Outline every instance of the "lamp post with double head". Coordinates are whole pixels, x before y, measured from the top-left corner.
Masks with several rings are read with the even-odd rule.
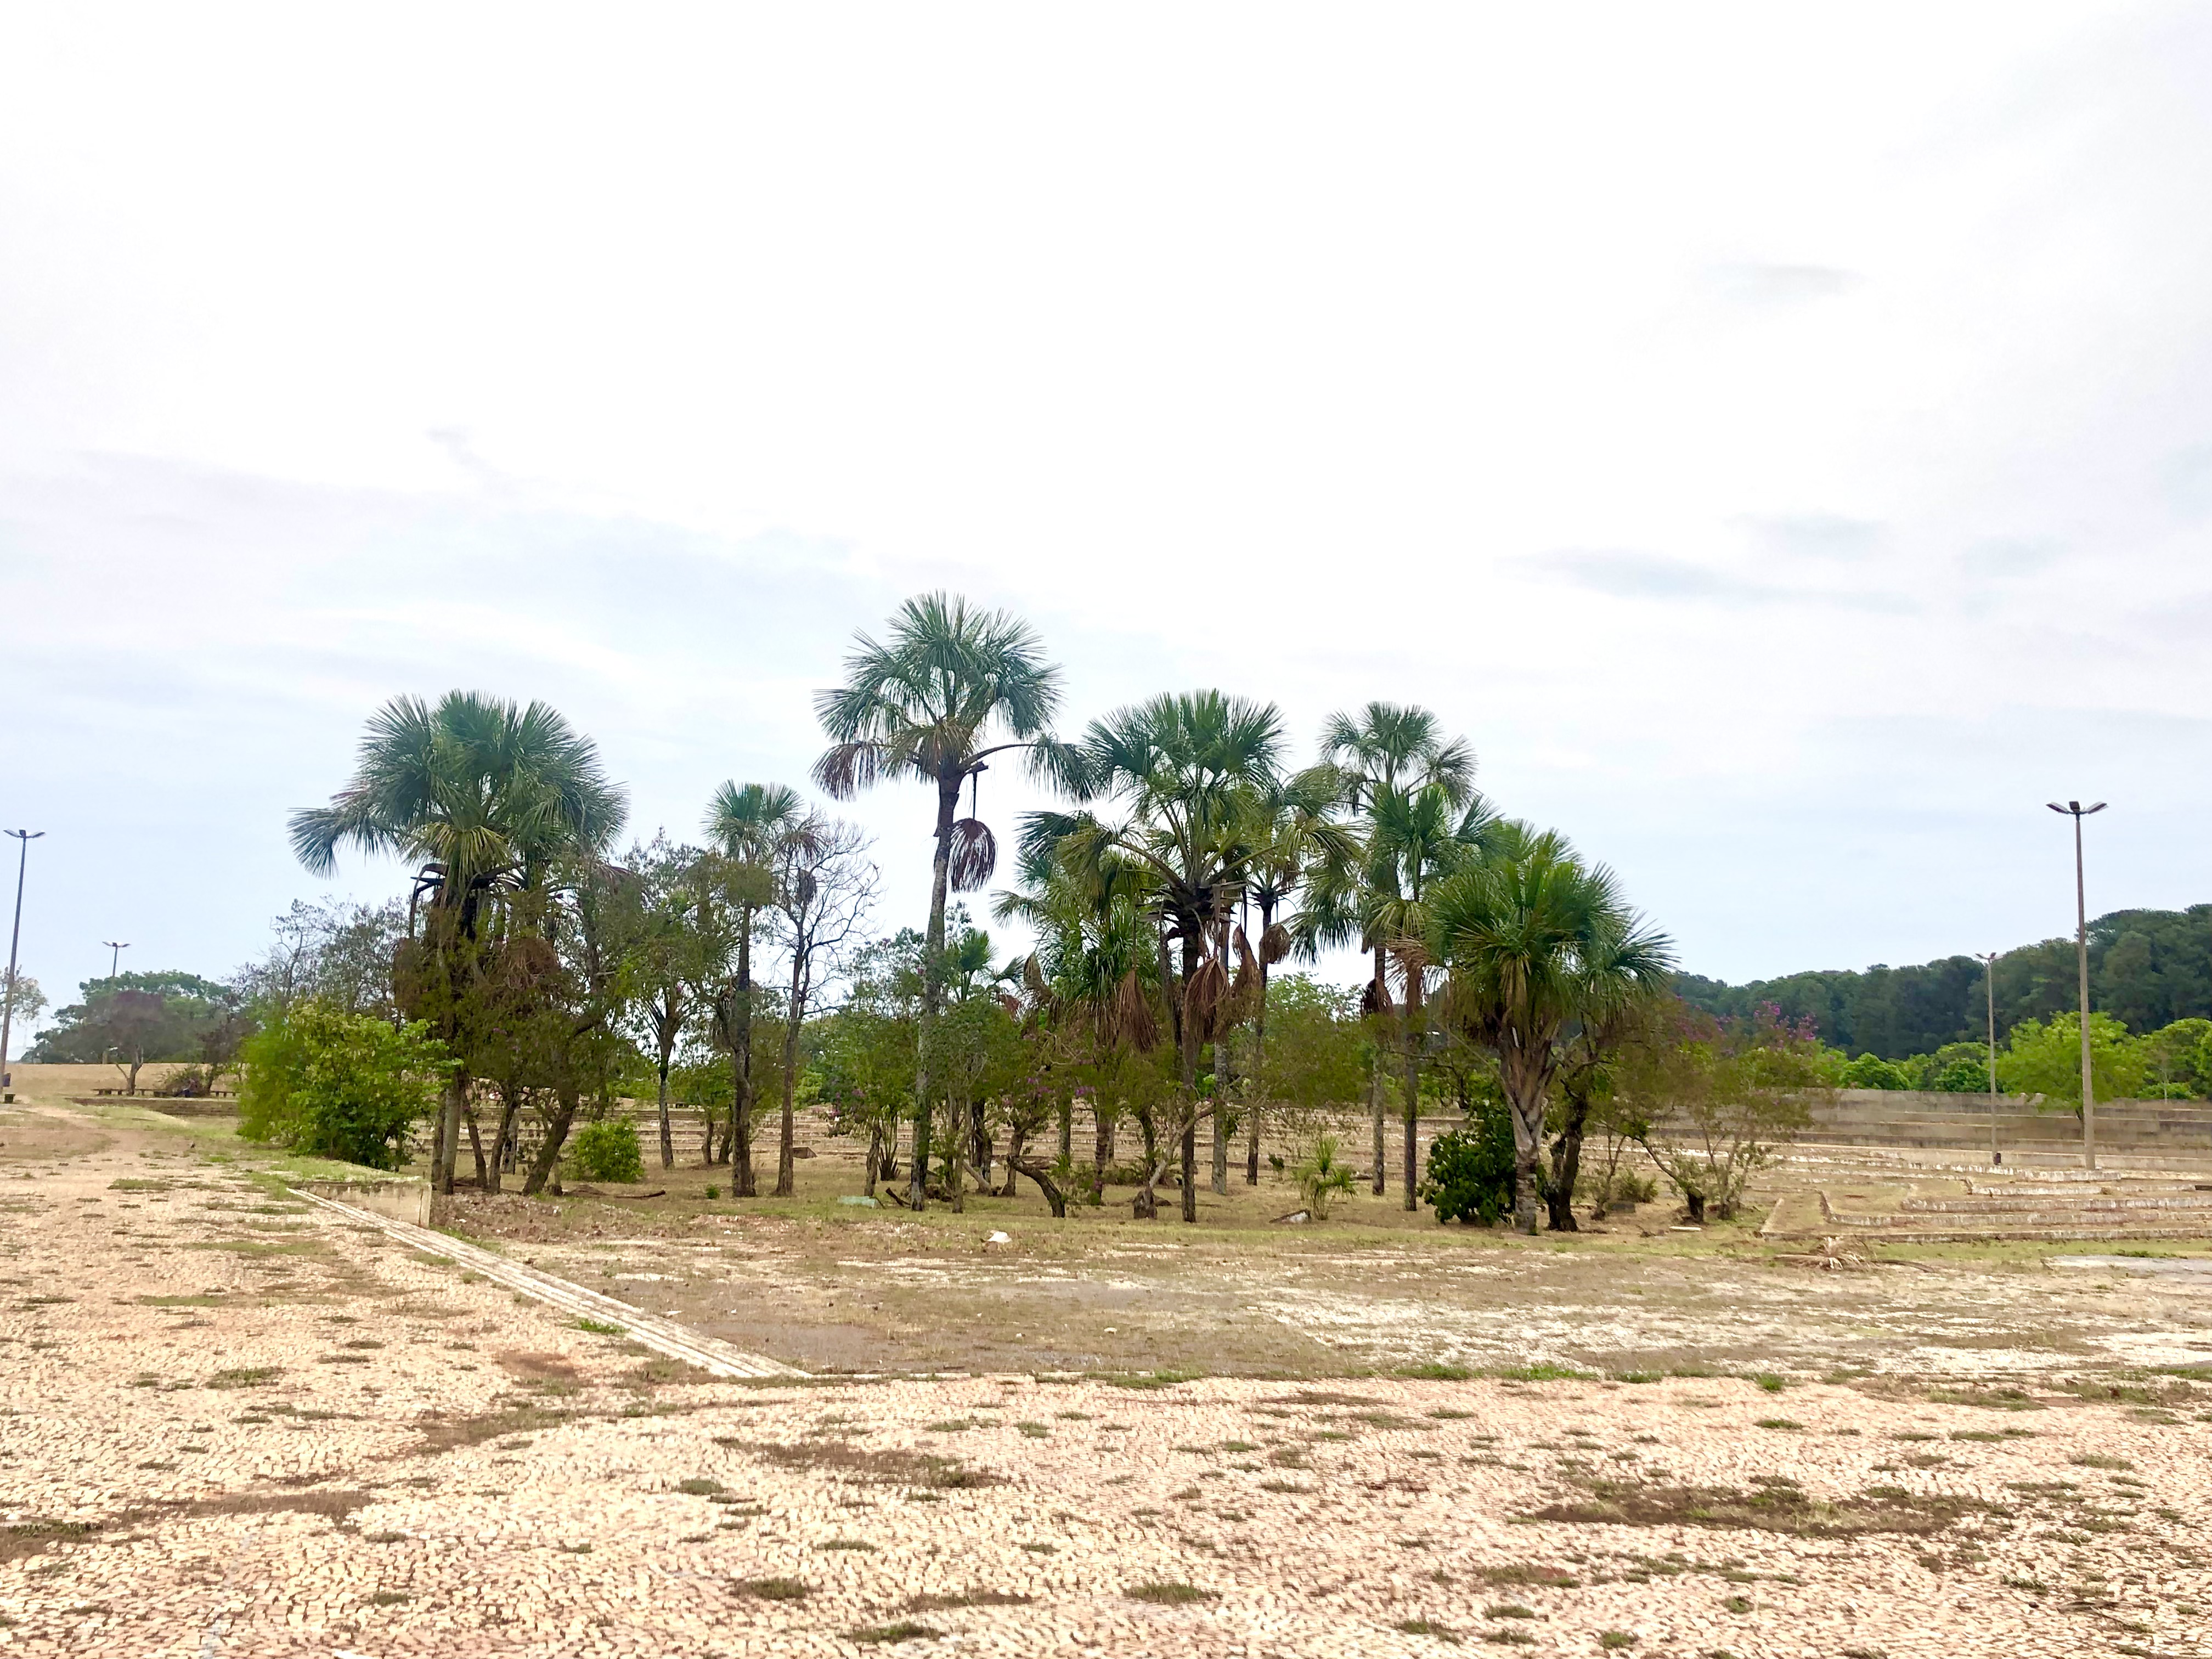
[[[2094,1091],[2092,1072],[2088,962],[2087,951],[2086,906],[2081,822],[2086,817],[2104,810],[2107,803],[2099,802],[2085,806],[2075,799],[2064,804],[2047,803],[2051,811],[2073,817],[2076,854],[2077,894],[2077,961],[2079,981],[2080,1025],[2084,1169],[2096,1170]]]
[[[130,942],[121,942],[106,940],[101,942],[111,949],[112,953],[111,964],[111,981],[117,977],[118,971],[120,949],[130,948]]]

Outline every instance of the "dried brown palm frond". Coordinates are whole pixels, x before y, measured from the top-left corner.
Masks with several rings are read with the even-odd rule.
[[[1293,943],[1291,933],[1283,922],[1275,922],[1267,927],[1261,936],[1259,952],[1261,962],[1272,966],[1284,960],[1290,953]]]
[[[1033,998],[1042,1001],[1049,996],[1049,987],[1036,953],[1032,952],[1024,958],[1022,971],[1022,978],[1024,988]]]
[[[1158,1027],[1149,997],[1146,994],[1137,970],[1132,969],[1120,981],[1111,999],[1101,1011],[1099,1036],[1108,1044],[1125,1044],[1140,1053],[1149,1053],[1158,1045]]]
[[[1218,957],[1208,956],[1191,975],[1184,988],[1183,1010],[1187,1029],[1196,1031],[1198,1042],[1210,1041],[1220,1028],[1220,1018],[1231,994],[1227,972]]]
[[[961,892],[975,891],[989,880],[995,868],[997,853],[994,837],[988,826],[977,817],[958,819],[950,828],[949,877],[951,891]]]
[[[1220,1022],[1223,1030],[1250,1019],[1258,1010],[1261,991],[1261,972],[1260,963],[1251,950],[1242,927],[1233,929],[1232,940],[1239,960]]]
[[[1370,979],[1363,989],[1360,1007],[1362,1016],[1387,1015],[1395,1012],[1395,1007],[1386,983]]]

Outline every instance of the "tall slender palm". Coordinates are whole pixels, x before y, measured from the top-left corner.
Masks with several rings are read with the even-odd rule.
[[[1040,775],[1064,777],[1070,757],[1048,733],[1060,695],[1060,670],[1043,660],[1041,643],[1026,623],[1004,611],[971,609],[965,599],[939,592],[910,599],[895,614],[882,643],[861,633],[846,662],[847,683],[816,695],[817,714],[832,744],[813,769],[817,783],[841,800],[887,776],[914,776],[934,785],[938,798],[917,1068],[915,1145],[909,1197],[914,1208],[922,1206],[933,1085],[931,1043],[942,1004],[945,908],[948,892],[973,890],[988,881],[996,866],[995,839],[978,817],[958,817],[960,790],[981,775],[991,757],[1010,750],[1024,750]]]
[[[627,810],[622,791],[606,778],[594,745],[548,705],[513,702],[456,690],[433,707],[417,697],[398,697],[373,715],[357,753],[354,776],[326,806],[295,811],[288,825],[294,850],[306,868],[320,877],[333,874],[341,847],[397,855],[419,865],[415,893],[430,902],[425,939],[431,970],[442,988],[438,1020],[449,1042],[458,1036],[458,994],[487,903],[535,887],[553,861],[568,853],[597,854],[618,833]],[[440,1191],[449,1193],[467,1076],[457,1069],[447,1085],[433,1158],[433,1179]]]
[[[813,830],[805,804],[797,792],[781,784],[738,783],[726,781],[714,795],[705,818],[705,830],[726,862],[725,897],[737,920],[735,979],[717,989],[714,1014],[732,1059],[733,1101],[727,1148],[732,1168],[732,1197],[754,1197],[757,1190],[751,1143],[753,1003],[751,949],[756,917],[774,898],[773,866],[779,854]]]
[[[1362,933],[1398,962],[1404,998],[1401,1027],[1403,1090],[1402,1206],[1409,1212],[1418,1207],[1418,1140],[1420,1062],[1427,1030],[1426,981],[1431,962],[1428,948],[1431,889],[1469,859],[1494,817],[1478,795],[1459,810],[1444,784],[1427,783],[1409,790],[1385,783],[1369,798]]]
[[[1419,707],[1374,701],[1355,713],[1338,713],[1325,724],[1322,738],[1323,764],[1334,771],[1342,803],[1357,821],[1367,817],[1380,791],[1439,787],[1454,807],[1465,806],[1473,796],[1475,758],[1463,739],[1444,738],[1436,715]],[[1372,974],[1362,1006],[1376,1026],[1376,1064],[1370,1079],[1374,1170],[1371,1191],[1381,1196],[1387,1188],[1382,1103],[1382,1029],[1393,1013],[1387,981],[1388,950],[1382,941],[1363,933],[1360,947],[1373,953]]]
[[[1025,860],[1049,855],[1079,882],[1095,884],[1123,872],[1138,879],[1159,926],[1160,975],[1178,1045],[1182,1086],[1180,1116],[1183,1219],[1195,1221],[1196,1066],[1201,1048],[1224,1030],[1233,1010],[1226,963],[1230,928],[1261,839],[1253,833],[1280,780],[1281,719],[1274,707],[1206,690],[1157,696],[1091,724],[1063,774],[1079,800],[1114,803],[1117,814],[1043,812],[1030,815],[1022,831]],[[1165,960],[1171,942],[1180,947],[1181,975],[1175,975]]]
[[[1244,902],[1260,913],[1256,954],[1258,984],[1254,1015],[1254,1096],[1247,1115],[1246,1182],[1255,1187],[1259,1180],[1262,1105],[1265,1099],[1267,995],[1271,968],[1294,953],[1316,957],[1325,937],[1333,942],[1346,933],[1328,911],[1331,892],[1346,886],[1346,875],[1356,867],[1361,849],[1358,835],[1332,817],[1337,780],[1326,768],[1299,775],[1270,797],[1254,833],[1254,851],[1245,867]],[[1300,904],[1292,927],[1288,908],[1295,900]]]
[[[1430,951],[1450,972],[1445,995],[1451,1016],[1474,1039],[1495,1051],[1516,1133],[1516,1224],[1523,1232],[1534,1232],[1538,1171],[1549,1089],[1562,1060],[1562,1038],[1575,1021],[1615,996],[1657,991],[1671,969],[1669,942],[1647,927],[1627,904],[1611,871],[1583,862],[1562,837],[1516,823],[1494,827],[1483,857],[1437,884],[1431,899]]]

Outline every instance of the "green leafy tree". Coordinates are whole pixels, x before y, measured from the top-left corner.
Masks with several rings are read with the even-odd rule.
[[[2046,1022],[2025,1019],[2014,1027],[1998,1059],[1999,1079],[2008,1093],[2042,1096],[2045,1109],[2064,1107],[2081,1114],[2081,1030],[2078,1014],[2063,1013]],[[2097,1098],[2106,1101],[2136,1097],[2150,1067],[2145,1048],[2112,1016],[2093,1012],[2090,1019],[2091,1076]]]
[[[1435,1208],[1439,1224],[1459,1220],[1491,1227],[1513,1207],[1516,1163],[1512,1116],[1501,1096],[1488,1096],[1479,1101],[1476,1111],[1462,1127],[1436,1137],[1431,1143],[1420,1194],[1423,1202]]]
[[[373,716],[357,753],[354,776],[327,805],[295,812],[289,823],[293,848],[305,867],[321,878],[333,875],[340,847],[396,856],[416,865],[415,898],[428,900],[421,944],[411,953],[412,1004],[450,1048],[462,1051],[485,909],[536,888],[556,861],[574,854],[598,854],[618,833],[626,811],[622,792],[606,779],[594,745],[550,708],[454,690],[434,707],[416,697],[398,697]],[[449,1193],[467,1091],[467,1070],[453,1070],[440,1116],[433,1160],[433,1183]]]
[[[1912,1086],[1913,1080],[1904,1066],[1881,1059],[1869,1051],[1852,1059],[1843,1069],[1839,1079],[1840,1086],[1855,1089],[1891,1091],[1905,1090]]]
[[[239,1133],[246,1138],[373,1169],[397,1169],[411,1128],[434,1109],[452,1058],[422,1022],[396,1026],[385,1020],[305,999],[276,1013],[243,1045]]]
[[[1027,624],[1006,612],[971,609],[966,600],[939,592],[911,599],[895,614],[883,643],[861,634],[846,663],[846,684],[817,694],[817,714],[832,744],[813,769],[817,783],[834,799],[843,799],[886,777],[916,778],[933,787],[937,798],[930,906],[925,940],[915,1103],[916,1139],[909,1203],[923,1206],[932,1090],[942,1085],[933,1069],[932,1046],[943,1000],[941,975],[947,895],[983,887],[996,868],[996,841],[973,806],[968,817],[957,815],[963,787],[979,793],[979,778],[992,757],[1012,750],[1026,751],[1035,771],[1063,776],[1068,757],[1048,733],[1060,693],[1060,671],[1044,661],[1040,642]]]
[[[570,1157],[577,1173],[587,1179],[618,1182],[637,1182],[643,1178],[643,1167],[635,1121],[627,1115],[617,1115],[586,1125],[575,1135]]]

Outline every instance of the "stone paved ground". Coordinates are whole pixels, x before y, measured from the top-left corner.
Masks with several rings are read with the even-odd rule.
[[[712,1382],[285,1196],[273,1183],[162,1136],[33,1112],[0,1124],[0,1651],[62,1655],[787,1655],[951,1651],[1116,1655],[1431,1655],[1485,1643],[1538,1653],[1756,1656],[2195,1654],[2211,1652],[2212,1393],[2175,1377],[2115,1372],[2096,1388],[1878,1376],[1767,1389],[1745,1376],[1626,1380],[1200,1379],[1146,1388],[1024,1374],[744,1386]]]

